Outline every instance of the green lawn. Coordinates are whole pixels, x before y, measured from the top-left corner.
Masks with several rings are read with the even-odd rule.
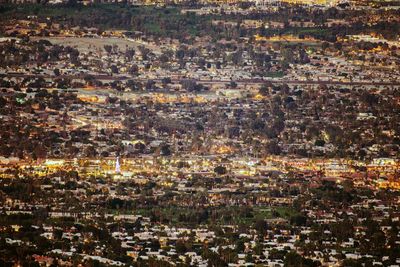
[[[264,76],[267,77],[276,78],[280,78],[284,76],[285,74],[284,72],[280,71],[276,72],[268,72],[264,73]]]
[[[258,220],[278,218],[290,219],[290,217],[298,214],[293,208],[280,206],[274,207],[257,207],[249,208],[233,206],[231,207],[211,207],[207,209],[201,209],[208,211],[208,216],[206,220],[198,222],[193,220],[192,218],[197,218],[202,211],[184,207],[171,206],[169,207],[161,207],[143,208],[125,211],[121,210],[118,212],[122,214],[130,213],[144,216],[145,217],[150,217],[155,214],[159,218],[175,225],[186,226],[199,223],[202,224],[215,225],[234,224],[250,225]],[[115,210],[110,210],[109,213],[119,213]],[[181,218],[187,218],[187,222],[185,219]]]

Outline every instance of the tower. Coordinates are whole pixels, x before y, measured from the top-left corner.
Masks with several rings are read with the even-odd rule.
[[[115,169],[115,173],[119,173],[117,174],[121,173],[120,162],[119,161],[119,157],[117,157],[116,160]]]

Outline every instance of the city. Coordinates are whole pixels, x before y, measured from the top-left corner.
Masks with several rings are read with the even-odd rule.
[[[165,1],[161,0],[109,1],[74,0],[24,1],[3,1],[0,7],[0,266],[270,266],[274,267],[327,266],[400,266],[400,1],[259,0],[255,1]]]

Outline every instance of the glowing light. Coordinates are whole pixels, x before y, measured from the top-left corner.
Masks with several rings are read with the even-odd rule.
[[[117,157],[115,167],[115,171],[116,173],[120,173],[121,171],[120,162],[119,161],[119,157]]]

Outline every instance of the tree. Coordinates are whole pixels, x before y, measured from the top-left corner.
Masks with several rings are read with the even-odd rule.
[[[325,50],[329,48],[329,46],[330,46],[328,42],[322,42],[322,50]]]
[[[302,266],[302,257],[297,253],[293,251],[290,251],[290,252],[286,254],[284,261],[284,266],[287,267],[293,267]]]
[[[182,240],[178,240],[176,243],[175,247],[177,252],[177,253],[184,254],[186,251],[187,253],[187,248],[184,241]]]
[[[269,154],[276,155],[280,155],[281,153],[281,149],[279,145],[276,140],[275,142],[274,140],[272,141],[271,141],[267,144],[266,149],[267,153]]]
[[[325,141],[321,139],[317,139],[315,142],[315,146],[323,147],[325,145]]]
[[[165,156],[170,156],[171,154],[170,146],[166,144],[165,144],[161,146],[160,151],[160,155]]]
[[[169,77],[165,77],[162,79],[162,83],[165,87],[166,85],[171,83],[171,78]]]
[[[258,93],[264,96],[266,96],[270,94],[270,89],[274,87],[273,86],[271,82],[267,82],[267,83],[262,84],[260,88],[259,89]]]
[[[197,84],[195,80],[190,79],[186,79],[181,81],[182,88],[190,92],[195,91],[202,91],[200,90],[204,87],[200,84]]]
[[[266,234],[269,227],[267,222],[265,220],[259,219],[254,223],[254,228],[260,235],[264,236]]]
[[[185,51],[182,49],[180,49],[176,51],[175,56],[177,59],[182,60],[185,56]]]
[[[89,145],[86,149],[85,153],[87,157],[92,157],[92,158],[96,156],[98,154],[95,147],[92,144],[90,147]]]
[[[132,65],[132,66],[128,68],[128,73],[132,75],[137,75],[139,70],[138,66],[136,65]]]
[[[335,42],[334,44],[334,48],[338,50],[341,50],[342,48],[342,43],[338,42]]]
[[[55,76],[59,76],[60,74],[60,70],[57,68],[56,67],[53,71]]]
[[[222,166],[218,166],[214,168],[214,172],[219,175],[223,175],[227,173],[227,171],[226,167]]]
[[[233,88],[237,88],[238,85],[237,84],[235,81],[231,81],[229,84],[229,87]]]
[[[245,247],[243,239],[238,239],[235,246],[237,248],[235,248],[237,253],[240,253],[244,251]]]
[[[110,45],[104,45],[104,49],[106,52],[110,54],[112,51],[112,46]]]
[[[307,217],[303,215],[295,215],[290,218],[290,222],[292,225],[301,226],[305,226],[307,222]]]
[[[129,60],[132,60],[135,54],[135,50],[131,48],[130,48],[128,49],[127,49],[125,53],[125,57]]]
[[[118,74],[119,70],[118,72],[118,67],[115,65],[111,65],[110,69],[111,67],[111,72],[115,74]]]

